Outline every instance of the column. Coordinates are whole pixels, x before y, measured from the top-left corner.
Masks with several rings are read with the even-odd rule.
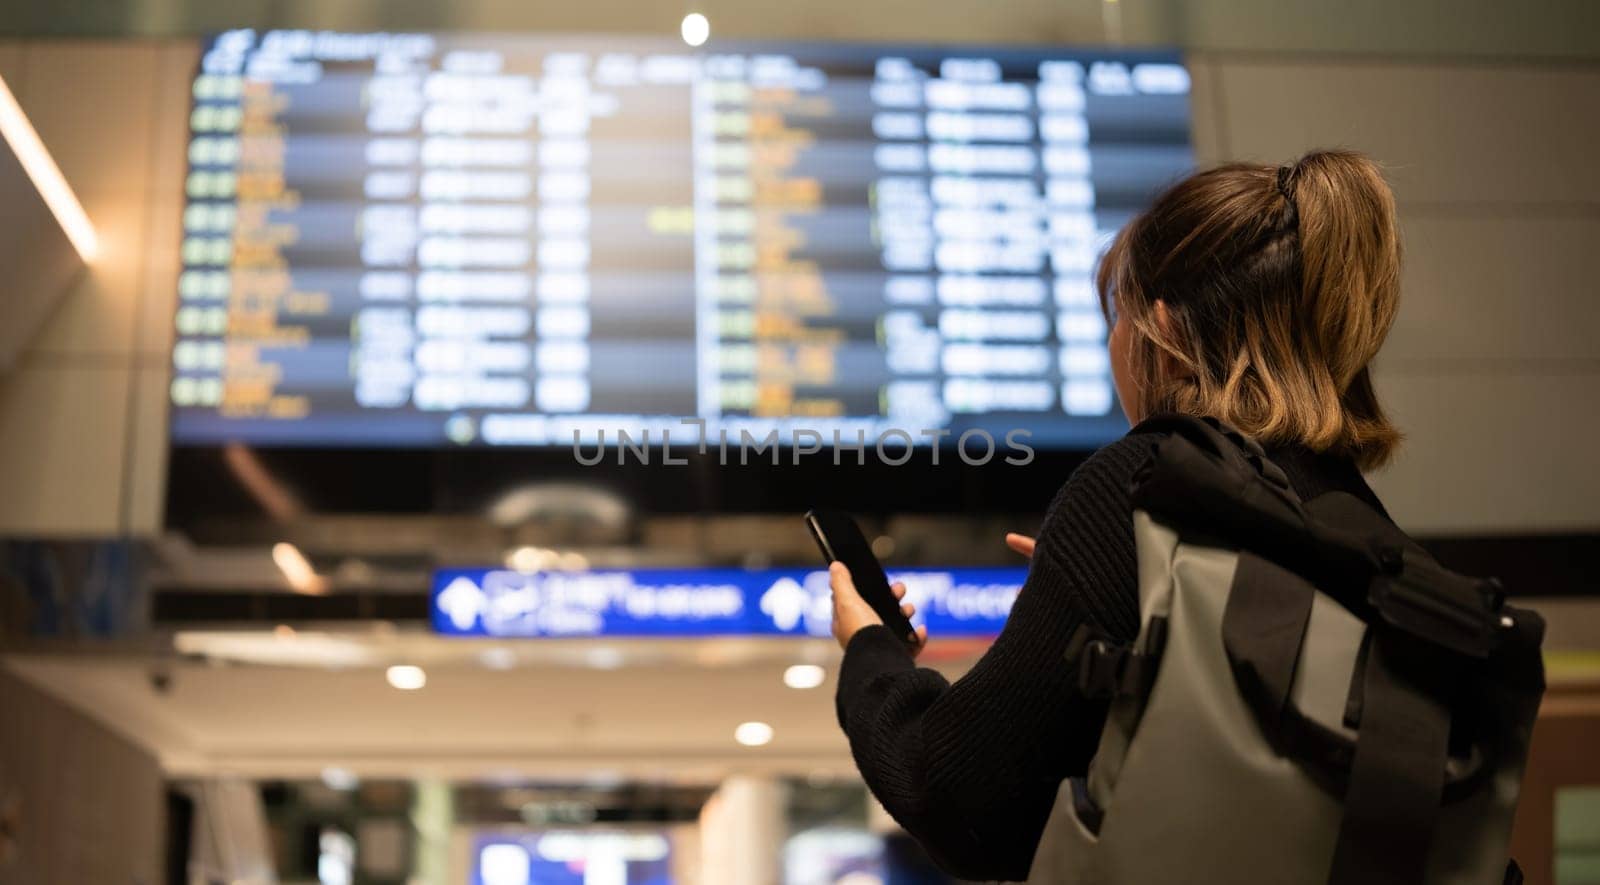
[[[702,876],[699,885],[781,885],[784,844],[787,838],[786,786],[774,779],[749,776],[734,776],[726,779],[701,811]]]

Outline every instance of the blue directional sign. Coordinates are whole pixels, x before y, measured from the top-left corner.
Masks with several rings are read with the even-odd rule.
[[[444,569],[435,573],[430,606],[433,629],[443,635],[524,638],[774,636],[829,636],[831,603],[827,571],[795,569],[667,569],[524,572],[500,569]],[[1025,568],[955,568],[889,571],[890,580],[906,583],[908,600],[917,606],[914,622],[940,637],[983,637],[998,634],[1027,574]]]

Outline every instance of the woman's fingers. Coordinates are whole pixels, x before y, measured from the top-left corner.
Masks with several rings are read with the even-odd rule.
[[[1035,538],[1017,533],[1006,533],[1005,542],[1008,547],[1017,553],[1025,557],[1032,558],[1036,544]]]
[[[852,577],[848,569],[843,563],[836,561],[829,565],[830,587],[836,592],[856,593]]]
[[[882,623],[881,619],[860,595],[846,567],[838,562],[829,566],[830,586],[832,591],[833,633],[841,647],[847,647],[850,640],[863,628]]]
[[[902,614],[909,619],[915,614],[915,606],[912,604],[903,604],[900,608]]]
[[[912,654],[914,658],[918,656],[926,646],[928,637],[926,625],[917,627],[915,633],[916,639],[916,643],[912,650]]]
[[[897,582],[891,585],[891,590],[896,599],[903,599],[907,591],[905,584],[901,582]]]

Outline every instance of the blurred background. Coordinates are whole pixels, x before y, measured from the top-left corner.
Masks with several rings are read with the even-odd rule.
[[[798,514],[822,503],[858,512],[880,559],[910,583],[935,638],[923,661],[956,678],[996,633],[1024,572],[1000,537],[1033,529],[1075,463],[1125,430],[1105,369],[1103,320],[1088,281],[1098,248],[1162,186],[1194,168],[1232,159],[1281,163],[1317,147],[1354,147],[1383,163],[1400,204],[1407,257],[1401,311],[1375,375],[1407,444],[1371,481],[1397,521],[1457,570],[1501,576],[1511,594],[1546,614],[1549,678],[1514,842],[1531,883],[1600,883],[1600,470],[1593,469],[1600,300],[1590,265],[1600,234],[1600,7],[1588,0],[1321,3],[1310,0],[1014,0],[1003,2],[511,2],[68,1],[0,6],[0,671],[0,883],[244,883],[561,885],[853,885],[948,882],[865,794],[835,719],[824,577]],[[719,457],[717,430],[797,444]],[[938,445],[870,444],[894,428],[948,432]],[[1006,430],[1027,429],[1033,457],[1012,465]],[[698,451],[683,417],[707,422],[713,445]]]

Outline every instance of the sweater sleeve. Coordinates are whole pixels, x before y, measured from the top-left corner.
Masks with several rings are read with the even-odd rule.
[[[1099,451],[1074,472],[1053,503],[1042,526],[1028,577],[999,637],[970,671],[952,685],[934,669],[918,668],[898,641],[882,626],[860,630],[847,645],[836,698],[838,716],[864,780],[886,809],[946,871],[965,879],[1024,880],[1062,778],[1084,772],[1098,742],[1106,704],[1081,697],[1063,657],[1072,632],[1085,621],[1114,638],[1129,640],[1138,632],[1137,582],[1128,485],[1134,471],[1149,451],[1148,438],[1130,436]]]

